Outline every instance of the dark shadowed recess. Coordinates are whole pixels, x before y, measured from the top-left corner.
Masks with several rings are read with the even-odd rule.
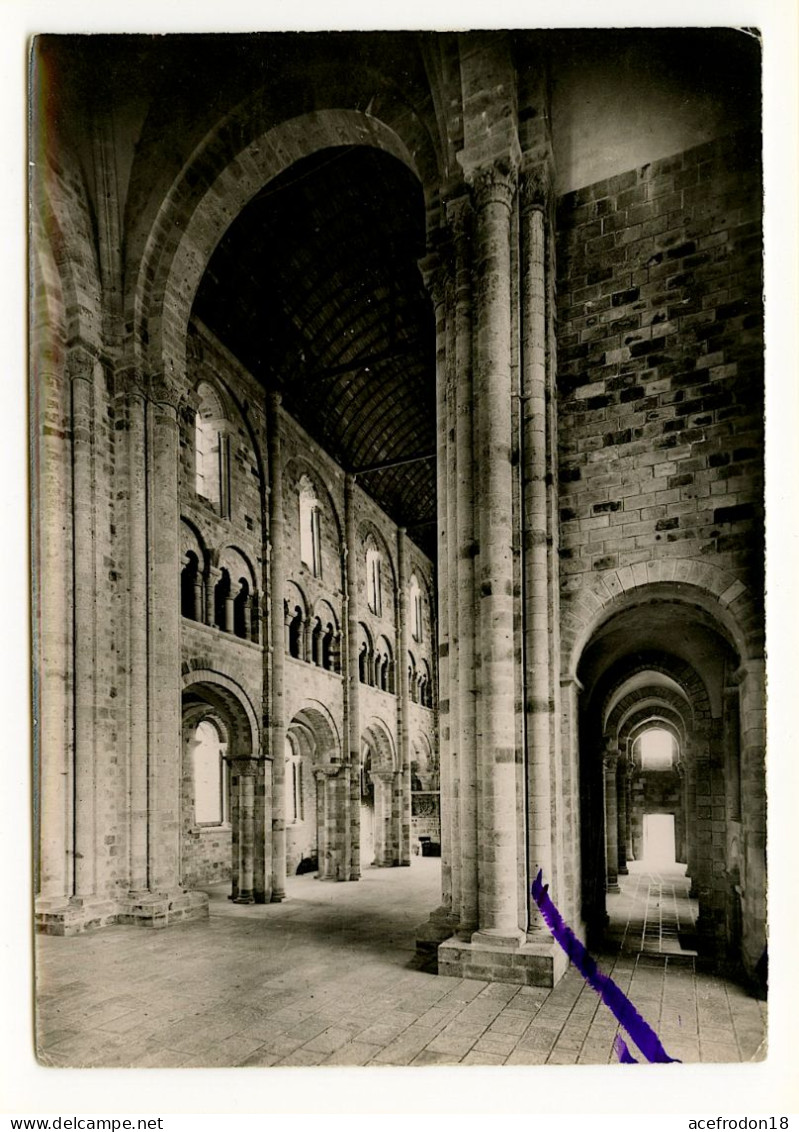
[[[432,558],[435,554],[435,399],[433,315],[416,261],[424,254],[424,199],[419,181],[400,161],[375,149],[357,146],[326,149],[297,163],[267,185],[236,218],[214,252],[196,297],[194,311],[266,388],[281,391],[287,409],[346,470],[358,473],[359,483]]]

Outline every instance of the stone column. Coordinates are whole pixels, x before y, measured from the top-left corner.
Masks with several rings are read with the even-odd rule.
[[[285,897],[286,860],[285,787],[284,654],[284,601],[285,579],[284,553],[285,539],[283,511],[283,476],[280,416],[282,399],[279,393],[271,393],[269,400],[268,426],[269,432],[270,513],[269,543],[271,578],[271,649],[272,671],[270,738],[273,780],[271,825],[273,874],[271,902],[281,902]]]
[[[552,785],[550,640],[552,627],[549,610],[546,386],[547,382],[546,257],[545,199],[540,176],[530,171],[523,179],[521,197],[522,417],[523,571],[526,749],[528,807],[528,876],[531,881],[541,869],[545,883],[554,886],[552,809],[554,804]],[[550,940],[550,934],[531,897],[528,908],[528,937]]]
[[[342,862],[341,847],[337,838],[336,817],[338,812],[337,798],[340,766],[326,766],[315,771],[317,782],[317,819],[318,827],[319,879],[335,881],[343,878],[341,870]]]
[[[457,487],[458,465],[457,426],[456,334],[454,312],[454,284],[451,244],[444,248],[445,262],[442,285],[444,296],[444,352],[440,377],[443,384],[441,392],[441,409],[443,416],[444,472],[446,509],[443,519],[446,529],[447,629],[449,756],[453,787],[452,829],[457,847],[452,865],[453,912],[457,917],[457,936],[468,940],[476,923],[470,921],[468,914],[464,915],[464,878],[467,886],[466,902],[469,906],[470,868],[468,860],[464,871],[464,848],[468,859],[470,837],[468,829],[463,823],[464,789],[468,794],[468,786],[464,783],[461,750],[462,731],[460,714],[461,706],[460,604],[458,592],[458,509]],[[476,824],[476,809],[470,820]]]
[[[133,387],[127,397],[128,428],[127,432],[126,457],[128,485],[128,663],[129,667],[128,688],[129,774],[130,791],[129,860],[129,886],[131,894],[145,893],[148,888],[148,819],[147,815],[148,753],[146,702],[147,698],[147,624],[142,612],[147,606],[147,552],[146,469],[143,455],[146,450],[146,400],[141,389]]]
[[[564,836],[565,852],[564,856],[565,874],[571,880],[559,894],[561,912],[576,932],[580,932],[582,925],[581,853],[582,831],[580,797],[581,774],[579,738],[579,696],[583,689],[576,677],[564,676],[560,681],[562,708],[562,727],[561,748],[568,771],[564,776],[569,788],[564,801]]]
[[[402,665],[400,672],[399,691],[397,703],[398,751],[400,763],[400,786],[396,818],[398,863],[402,866],[410,866],[411,796],[410,763],[410,736],[409,703],[406,665]],[[397,647],[400,657],[408,656],[408,592],[409,580],[407,562],[406,532],[404,528],[397,528],[398,573],[397,628]]]
[[[394,850],[392,833],[394,800],[394,785],[396,772],[392,769],[381,769],[377,770],[373,768],[371,775],[375,788],[374,815],[374,853],[375,865],[379,867],[390,867],[394,862]]]
[[[448,506],[447,458],[446,369],[447,320],[446,315],[446,266],[440,255],[432,254],[419,263],[433,303],[436,326],[436,404],[437,560],[437,618],[436,635],[438,658],[438,704],[441,842],[442,849],[441,870],[442,897],[440,906],[432,914],[428,923],[419,927],[419,939],[428,944],[443,941],[457,925],[460,902],[460,854],[458,781],[453,767],[450,708],[451,691],[449,676],[449,579],[447,511]],[[405,658],[396,657],[395,686],[399,688],[399,672]]]
[[[149,890],[166,894],[178,887],[180,787],[181,682],[179,564],[179,499],[178,482],[179,436],[176,409],[180,393],[161,378],[152,379],[147,414],[148,437],[147,458],[149,554],[148,691],[150,750],[148,810],[149,816]]]
[[[516,946],[523,937],[518,922],[514,653],[512,471],[510,340],[510,213],[515,187],[515,171],[496,163],[475,176],[476,224],[475,259],[477,354],[475,393],[479,428],[477,448],[481,455],[476,485],[479,520],[479,615],[481,648],[479,765],[481,805],[478,839],[479,903],[480,926],[472,941],[497,946]]]
[[[97,666],[96,596],[97,592],[96,547],[95,388],[99,363],[86,349],[76,348],[71,351],[69,358],[72,430],[72,537],[74,560],[73,621],[74,673],[74,821],[72,841],[72,877],[68,889],[78,897],[93,895],[96,887],[96,801],[95,797]]]
[[[343,658],[343,670],[347,709],[347,743],[349,764],[353,772],[350,806],[350,819],[352,830],[350,841],[349,876],[350,880],[358,880],[361,874],[360,851],[360,741],[361,732],[360,685],[358,658],[357,542],[355,504],[355,476],[348,474],[345,481],[345,543],[343,559],[343,570],[345,579],[344,615],[346,623],[346,646]]]
[[[74,758],[74,704],[71,675],[73,660],[73,600],[74,562],[73,531],[63,525],[72,513],[72,487],[70,409],[62,347],[42,307],[31,326],[32,397],[39,417],[36,441],[39,457],[32,471],[32,487],[35,493],[32,503],[33,537],[38,539],[38,553],[32,561],[36,618],[32,624],[37,722],[36,778],[41,806],[34,833],[37,855],[37,909],[45,903],[61,908],[73,890],[72,813]]]
[[[620,891],[618,883],[618,798],[617,775],[618,751],[608,751],[603,755],[606,865],[606,892],[615,893]]]
[[[237,859],[235,865],[237,874],[234,885],[235,902],[239,904],[250,904],[254,902],[255,813],[255,778],[257,767],[256,761],[253,757],[229,759],[233,773],[236,777],[237,809]]]
[[[225,619],[223,627],[224,631],[233,635],[235,627],[235,606],[234,608],[235,597],[233,589],[233,581],[231,577],[228,592],[225,599]]]
[[[254,832],[255,844],[253,886],[255,903],[267,903],[271,896],[271,854],[271,840],[267,841],[266,832],[271,821],[272,803],[272,775],[271,758],[261,753],[256,763],[254,813]]]
[[[455,298],[454,319],[454,356],[455,382],[452,390],[456,452],[454,491],[456,520],[452,538],[454,553],[449,557],[454,574],[449,579],[451,600],[457,602],[457,644],[458,656],[457,727],[460,849],[460,912],[457,936],[467,941],[479,926],[478,889],[478,778],[476,740],[476,662],[479,650],[479,629],[476,615],[474,562],[476,547],[475,516],[475,415],[472,348],[472,274],[471,243],[473,231],[473,215],[469,195],[464,195],[447,204],[447,219],[453,236]]]
[[[625,760],[625,788],[624,792],[625,810],[625,856],[628,863],[635,860],[632,835],[632,788],[631,784],[633,768],[631,761]],[[682,779],[682,768],[678,766],[678,771]],[[684,825],[684,810],[683,812],[683,827]],[[684,829],[683,831],[683,842],[684,840]]]
[[[203,620],[204,607],[203,594],[203,582],[201,570],[203,564],[198,564],[198,569],[194,581],[193,592],[193,610],[194,620],[201,623]]]
[[[628,875],[627,860],[627,770],[625,761],[619,757],[617,769],[617,831],[618,875]]]
[[[206,612],[205,622],[208,626],[213,627],[222,628],[216,625],[215,616],[215,592],[216,586],[221,578],[221,570],[213,565],[209,565],[207,573],[205,598]]]

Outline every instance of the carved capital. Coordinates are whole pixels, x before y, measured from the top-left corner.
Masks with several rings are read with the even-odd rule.
[[[445,208],[447,223],[451,230],[455,239],[459,239],[469,234],[473,213],[472,203],[468,192],[447,202]]]
[[[615,772],[619,758],[619,752],[615,749],[609,749],[603,752],[602,760],[605,772]]]
[[[445,299],[446,275],[446,263],[440,252],[433,252],[417,262],[421,272],[424,284],[432,299],[434,307],[442,305]]]
[[[146,381],[145,385],[147,396],[153,403],[173,409],[177,412],[186,391],[184,386],[180,385],[173,379],[161,372],[150,376]]]
[[[522,211],[526,213],[532,210],[545,211],[551,198],[552,192],[552,178],[549,164],[539,163],[525,167],[520,180],[520,200]]]
[[[81,341],[71,343],[68,349],[66,360],[66,371],[70,381],[85,380],[91,383],[94,381],[94,370],[98,357],[96,352]]]
[[[510,210],[517,186],[518,172],[518,164],[510,159],[495,162],[488,166],[477,168],[467,176],[467,181],[472,185],[476,207],[481,210],[492,204],[503,204]]]

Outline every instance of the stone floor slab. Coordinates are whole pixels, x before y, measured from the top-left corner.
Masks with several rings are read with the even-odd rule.
[[[415,929],[438,903],[438,860],[417,860],[409,870],[366,870],[358,885],[321,885],[310,876],[287,879],[288,900],[278,905],[232,906],[223,889],[211,889],[210,920],[177,925],[160,934],[122,926],[78,937],[38,937],[37,945],[39,1057],[42,1063],[62,1066],[321,1065],[380,1065],[605,1063],[612,1059],[617,1022],[573,967],[554,990],[437,976],[419,967],[414,950]],[[764,1055],[766,1005],[749,998],[741,987],[687,964],[672,965],[668,954],[640,956],[632,946],[638,924],[618,929],[597,959],[661,1035],[669,1052],[685,1061],[739,1061]]]

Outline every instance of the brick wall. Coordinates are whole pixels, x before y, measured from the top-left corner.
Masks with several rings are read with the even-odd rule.
[[[565,610],[583,574],[664,558],[706,559],[736,575],[757,594],[762,585],[762,326],[759,150],[755,139],[736,134],[628,172],[561,197],[558,210],[558,317],[560,548]]]
[[[683,805],[683,783],[677,771],[639,771],[632,778],[630,785],[631,805],[630,821],[633,850],[636,859],[643,857],[643,834],[644,816],[651,814],[673,814],[675,819],[675,846],[676,860],[681,863],[686,861],[685,826],[685,817]]]

